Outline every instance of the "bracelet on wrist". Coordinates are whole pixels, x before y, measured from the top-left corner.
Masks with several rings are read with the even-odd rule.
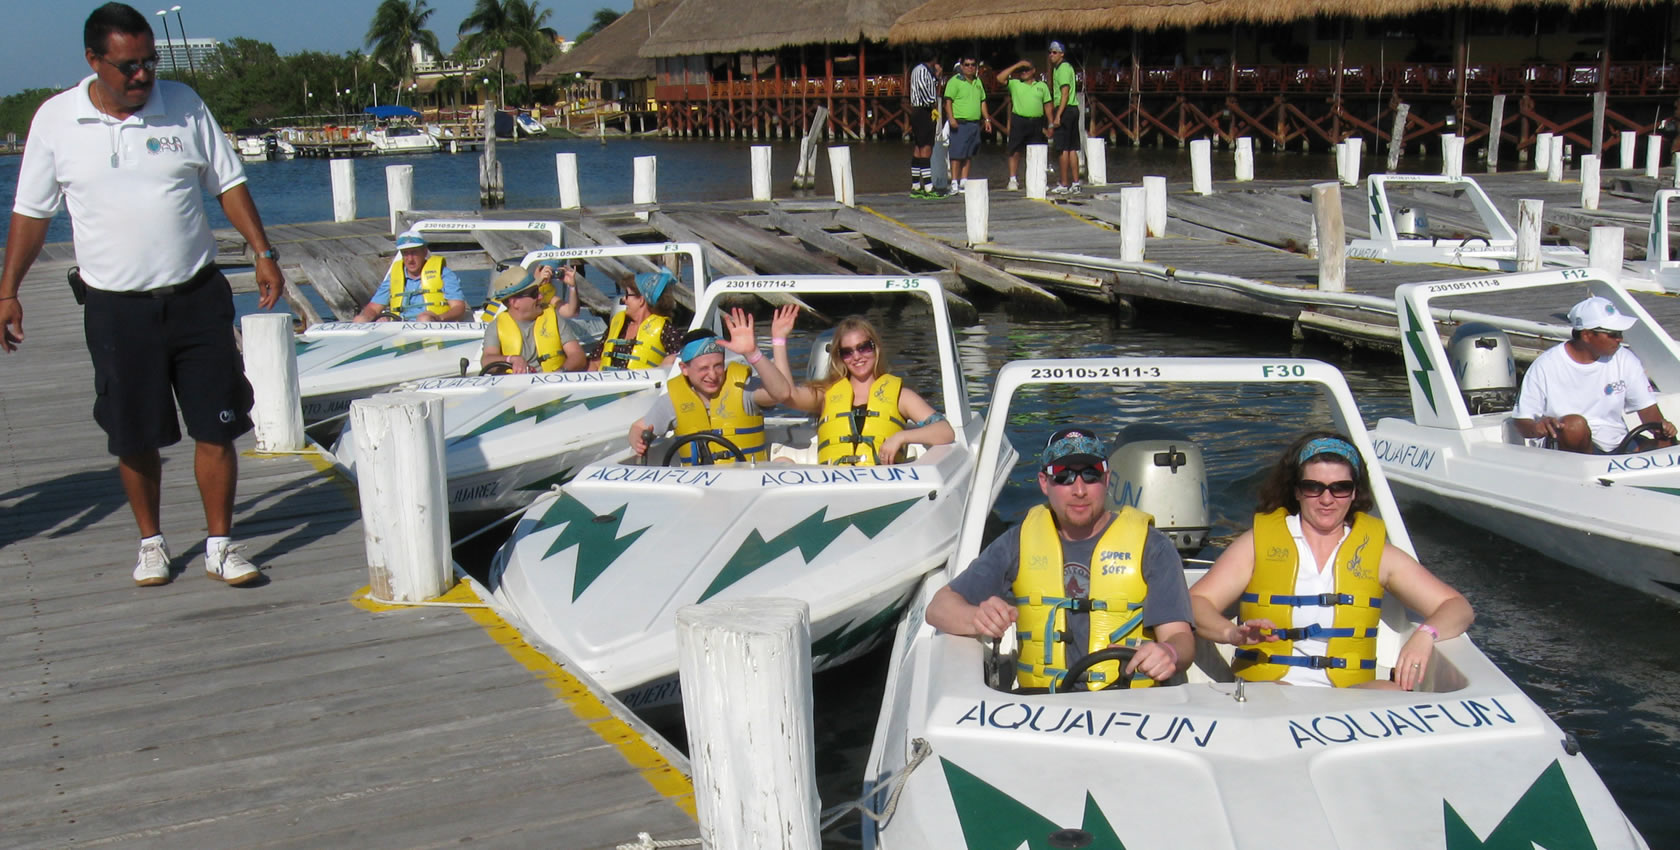
[[[750,365],[755,365],[765,358],[761,351],[755,349],[750,356],[746,357],[746,362]]]
[[[771,339],[774,346],[785,346],[787,343],[787,338],[783,337],[775,337]]]
[[[1427,623],[1421,623],[1416,627],[1416,632],[1429,634],[1432,640],[1437,642],[1440,638],[1438,630]]]
[[[18,295],[13,295],[11,296],[0,296],[0,301],[9,300],[18,300]]]

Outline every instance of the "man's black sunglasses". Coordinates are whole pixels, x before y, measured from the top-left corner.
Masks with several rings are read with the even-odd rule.
[[[1066,486],[1073,484],[1076,478],[1088,484],[1095,484],[1101,480],[1107,469],[1101,466],[1090,466],[1082,468],[1050,465],[1045,470],[1046,474],[1055,485]]]
[[[142,69],[149,73],[155,73],[159,63],[159,59],[156,55],[140,60],[130,60],[119,63],[110,61],[101,55],[99,59],[117,70],[125,77],[132,77]]]

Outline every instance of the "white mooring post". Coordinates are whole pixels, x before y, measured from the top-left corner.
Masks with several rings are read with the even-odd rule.
[[[1121,190],[1121,260],[1127,262],[1143,262],[1145,254],[1145,242],[1147,231],[1147,191],[1142,187],[1126,187]]]
[[[1544,205],[1542,200],[1534,199],[1520,199],[1519,204],[1519,212],[1517,226],[1516,257],[1517,271],[1539,271],[1541,262],[1540,245]]]
[[[1547,132],[1537,133],[1534,152],[1533,170],[1537,172],[1546,172],[1549,166],[1554,137],[1551,133]]]
[[[556,153],[556,174],[560,209],[578,209],[581,205],[578,176],[577,157],[576,153]]]
[[[1085,139],[1086,165],[1089,186],[1104,186],[1108,184],[1108,179],[1106,151],[1106,139],[1100,136],[1090,136]]]
[[[1637,131],[1621,131],[1619,141],[1620,169],[1625,170],[1631,170],[1635,168],[1637,140]]]
[[[1624,228],[1617,226],[1595,226],[1591,228],[1589,239],[1589,266],[1603,270],[1610,278],[1612,282],[1620,282],[1624,257]]]
[[[1647,137],[1645,172],[1646,176],[1653,179],[1658,178],[1662,160],[1662,149],[1664,142],[1662,136],[1653,134]]]
[[[1158,238],[1166,235],[1167,217],[1167,177],[1150,175],[1142,177],[1142,186],[1145,191],[1146,205],[1146,228],[1148,236]]]
[[[1550,149],[1550,160],[1546,170],[1548,182],[1562,182],[1565,171],[1565,146],[1563,137],[1554,137]]]
[[[1346,267],[1345,259],[1346,249],[1341,199],[1341,188],[1337,183],[1327,182],[1312,185],[1312,191],[1315,227],[1319,245],[1318,255],[1319,267],[1318,289],[1322,291],[1339,292],[1345,291]]]
[[[246,376],[253,389],[252,419],[258,451],[272,452],[299,451],[305,446],[294,332],[291,315],[284,313],[253,313],[241,318],[243,358]]]
[[[855,206],[852,160],[849,146],[829,146],[828,153],[835,201],[847,207]]]
[[[969,178],[964,187],[965,214],[968,241],[971,245],[989,242],[989,193],[988,180],[981,178]]]
[[[1455,134],[1443,134],[1441,138],[1441,148],[1443,163],[1443,176],[1449,179],[1458,179],[1462,177],[1463,171],[1462,165],[1463,159],[1463,138]]]
[[[688,739],[701,843],[703,850],[734,850],[738,848],[775,848],[779,850],[816,850],[820,847],[819,824],[820,802],[815,783],[812,678],[808,605],[801,601],[783,598],[749,598],[682,606],[675,615],[681,693]]]
[[[1190,147],[1192,170],[1192,189],[1195,194],[1202,195],[1212,195],[1211,142],[1205,139],[1191,140]]]
[[[402,214],[414,208],[413,199],[414,167],[410,165],[392,165],[386,167],[387,195],[391,234],[395,236],[405,230],[400,225],[400,218]]]
[[[352,401],[349,417],[355,435],[358,461],[357,484],[362,509],[371,593],[376,598],[407,603],[438,597],[452,584],[444,458],[443,398],[437,394],[397,392]]]
[[[1236,182],[1251,182],[1254,178],[1254,165],[1253,142],[1252,137],[1243,136],[1236,139],[1234,167],[1234,177]]]
[[[332,159],[330,163],[330,171],[334,218],[335,223],[353,221],[356,216],[356,187],[354,175],[354,162],[349,159]]]
[[[650,155],[633,157],[633,190],[632,203],[637,204],[657,204],[657,156]],[[648,212],[638,212],[636,217],[647,221]]]
[[[1580,207],[1585,210],[1595,210],[1599,209],[1600,191],[1600,157],[1592,154],[1585,154],[1580,157]]]
[[[1024,186],[1025,194],[1028,199],[1043,200],[1047,198],[1047,178],[1048,146],[1044,144],[1028,144],[1025,149]]]
[[[772,177],[771,158],[772,148],[767,145],[753,145],[750,150],[752,197],[754,201],[772,201],[771,181]]]

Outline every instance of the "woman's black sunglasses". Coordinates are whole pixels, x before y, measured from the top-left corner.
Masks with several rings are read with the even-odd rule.
[[[1320,496],[1327,490],[1336,498],[1345,498],[1353,495],[1357,487],[1356,482],[1351,480],[1343,480],[1328,483],[1309,479],[1304,479],[1296,482],[1295,486],[1299,495],[1309,498],[1316,498]]]

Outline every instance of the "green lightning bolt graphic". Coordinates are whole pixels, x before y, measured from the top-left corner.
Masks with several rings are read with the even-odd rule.
[[[334,365],[341,366],[360,361],[377,358],[389,354],[396,357],[428,349],[440,350],[481,341],[481,339],[465,338],[466,339],[449,340],[427,339],[390,345],[380,345],[352,356]]]
[[[981,779],[941,757],[946,779],[958,816],[967,850],[1016,850],[1024,844],[1032,850],[1050,850],[1055,846],[1078,846],[1096,850],[1125,850],[1124,845],[1091,794],[1087,792],[1081,828],[1090,838],[1089,843],[1051,845],[1050,836],[1062,829],[1058,824]]]
[[[1407,327],[1403,335],[1420,367],[1411,372],[1423,392],[1432,412],[1438,413],[1437,406],[1430,377],[1435,370],[1427,347],[1422,338],[1424,331],[1410,301],[1405,303]]]
[[[855,527],[867,537],[872,539],[913,505],[923,500],[919,497],[868,509],[854,514],[826,520],[827,508],[822,508],[775,537],[767,541],[757,529],[753,530],[697,601],[704,601],[782,555],[796,548],[807,562],[827,548],[846,528]]]
[[[532,533],[565,524],[564,528],[541,558],[545,560],[572,546],[577,546],[572,597],[573,602],[646,531],[645,527],[619,538],[618,533],[627,505],[621,505],[610,513],[600,515],[563,490],[537,524]]]
[[[309,341],[295,340],[295,353],[300,356],[324,343],[321,339]]]
[[[1555,760],[1531,785],[1485,840],[1479,839],[1449,802],[1443,800],[1444,830],[1447,850],[1529,850],[1539,847],[1549,850],[1596,850],[1596,845],[1559,762]]]
[[[1372,220],[1371,232],[1376,233],[1383,233],[1382,222],[1383,208],[1380,193],[1374,180],[1369,186],[1369,205],[1371,210]]]
[[[908,603],[908,597],[898,601],[861,623],[855,624],[850,622],[812,642],[811,653],[813,659],[839,658],[857,648],[896,622]]]
[[[599,395],[573,396],[562,396],[523,410],[517,410],[512,406],[506,408],[484,423],[463,436],[450,439],[448,445],[474,438],[517,422],[531,420],[536,424],[581,405],[587,410],[593,410],[631,394],[636,390]]]

